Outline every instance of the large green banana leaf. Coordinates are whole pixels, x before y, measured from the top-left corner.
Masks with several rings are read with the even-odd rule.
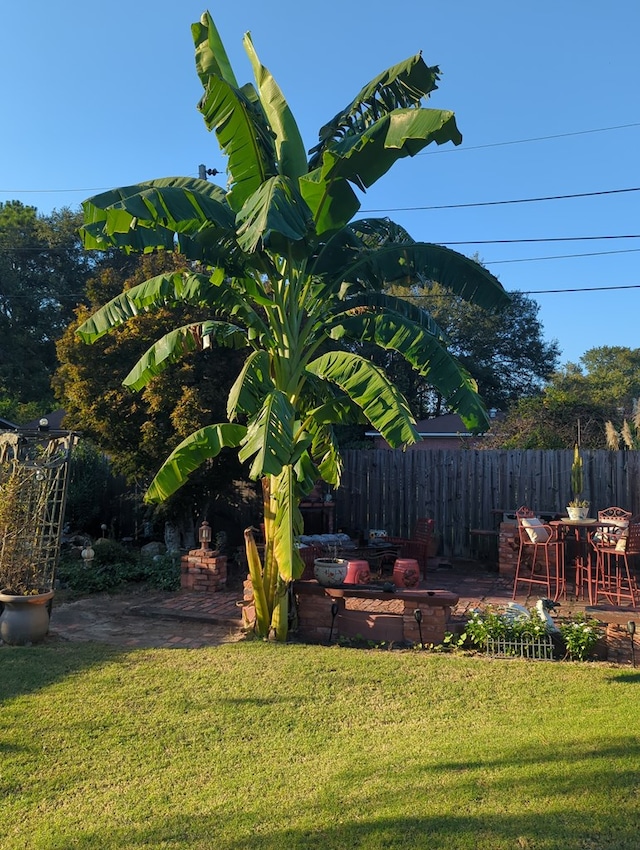
[[[145,501],[152,503],[159,503],[166,500],[184,484],[191,473],[201,466],[204,462],[217,456],[224,447],[237,448],[246,434],[246,428],[240,425],[225,423],[205,427],[193,433],[180,443],[163,464],[153,480],[145,495]]]
[[[230,323],[218,321],[207,321],[199,323],[186,325],[169,332],[150,346],[125,378],[123,384],[133,390],[140,390],[154,377],[160,374],[172,363],[176,362],[188,353],[215,345],[235,349],[246,347],[248,344],[246,331]]]
[[[248,421],[246,437],[239,452],[241,463],[253,458],[249,474],[251,478],[256,479],[264,475],[280,475],[284,467],[291,463],[294,446],[293,428],[294,410],[287,396],[279,390],[274,389],[264,399],[261,409]]]
[[[337,280],[344,281],[362,281],[368,286],[380,289],[387,283],[404,282],[410,285],[419,281],[436,281],[464,299],[488,310],[504,308],[509,302],[509,297],[497,278],[481,265],[473,260],[443,246],[426,243],[415,242],[404,245],[393,244],[359,252],[353,260],[341,270]]]
[[[110,244],[142,252],[157,248],[170,249],[174,247],[176,235],[192,236],[202,229],[216,229],[218,237],[233,234],[235,221],[223,190],[205,180],[190,178],[162,178],[112,190],[92,197],[83,203],[85,222],[80,232],[85,248],[104,248]]]
[[[328,190],[336,183],[347,181],[363,189],[370,186],[391,168],[396,161],[409,155],[413,156],[430,143],[442,144],[449,141],[459,144],[462,139],[455,122],[455,115],[450,111],[419,109],[401,109],[386,115],[359,135],[350,134],[330,148],[324,150],[319,168],[300,179],[301,193],[311,208],[319,235],[347,224],[353,214],[346,215],[333,200]],[[324,196],[318,192],[318,182],[325,187]]]
[[[91,343],[140,312],[177,304],[186,304],[202,307],[218,307],[230,316],[238,316],[247,327],[252,327],[253,337],[268,338],[268,328],[246,298],[242,298],[224,279],[224,272],[218,268],[209,276],[186,271],[160,274],[120,294],[97,311],[78,328],[77,332],[84,341]]]
[[[309,209],[301,197],[294,182],[285,177],[277,176],[265,181],[248,199],[237,215],[237,238],[242,249],[249,253],[264,247],[276,248],[280,253],[287,254],[286,242],[290,240],[294,242],[304,240],[313,233],[313,222]]]
[[[378,430],[392,447],[399,447],[419,442],[420,438],[415,428],[415,420],[404,397],[391,382],[382,370],[366,359],[350,352],[328,352],[307,365],[307,370],[311,373],[336,384],[361,408],[368,421]]]
[[[422,328],[391,313],[379,313],[374,315],[361,314],[345,317],[341,324],[332,327],[332,337],[339,339],[345,336],[355,339],[366,339],[383,348],[399,351],[419,374],[428,379],[430,384],[442,394],[450,408],[456,410],[470,429],[475,430],[488,425],[489,419],[486,409],[477,391],[477,383],[438,340]]]
[[[275,144],[280,174],[295,180],[307,172],[307,161],[305,147],[296,122],[292,113],[279,87],[268,70],[260,63],[249,33],[244,37],[244,45],[253,67],[259,96],[269,125],[275,136]]]
[[[200,22],[192,24],[191,28],[195,49],[195,59],[196,69],[204,89],[210,76],[215,74],[233,86],[238,87],[237,81],[217,29],[209,12],[205,11],[202,15]]]
[[[324,151],[349,134],[362,132],[381,117],[396,109],[419,105],[421,101],[437,88],[439,68],[427,66],[419,53],[389,68],[368,83],[347,107],[337,114],[332,120],[322,127],[319,134],[320,142],[311,152],[312,156],[308,164],[311,171],[318,166]]]
[[[276,149],[263,107],[253,86],[238,87],[217,31],[209,33],[211,27],[215,28],[209,14],[204,14],[198,26],[192,30],[197,51],[196,66],[205,91],[198,106],[209,130],[215,130],[219,145],[227,157],[231,186],[227,196],[229,205],[237,211],[265,180],[277,174]]]
[[[292,466],[286,466],[278,477],[275,494],[277,507],[273,525],[274,537],[274,553],[280,578],[287,583],[299,577],[303,570],[303,563],[295,545],[295,538],[301,534],[303,530],[302,516],[299,509],[300,495]]]
[[[266,396],[276,388],[269,373],[270,359],[267,351],[254,351],[248,356],[240,373],[234,383],[229,393],[227,403],[227,417],[232,423],[241,415],[252,417],[256,415],[260,409]]]

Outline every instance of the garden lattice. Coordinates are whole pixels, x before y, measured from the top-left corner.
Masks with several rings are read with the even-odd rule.
[[[70,452],[77,438],[72,432],[52,434],[44,433],[6,432],[0,434],[0,588],[10,588],[14,591],[31,592],[48,590],[52,588],[60,553],[60,546],[66,496]]]

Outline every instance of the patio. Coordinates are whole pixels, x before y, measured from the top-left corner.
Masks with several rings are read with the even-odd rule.
[[[236,640],[241,637],[242,615],[242,576],[234,575],[233,568],[229,573],[232,589],[211,593],[188,591],[108,595],[101,595],[67,603],[54,599],[50,630],[47,640],[93,640],[132,647],[152,646],[199,647]],[[499,574],[495,568],[485,562],[466,560],[447,561],[440,558],[434,558],[429,561],[426,588],[456,594],[458,601],[452,606],[446,629],[456,633],[462,630],[468,613],[477,608],[506,605],[511,600],[513,583],[511,578]],[[626,607],[602,606],[590,608],[586,600],[575,601],[570,593],[557,612],[559,617],[584,612],[607,624],[607,642],[606,659],[614,663],[630,663],[630,646],[626,623],[630,620],[640,620],[640,610]],[[533,607],[538,597],[519,593],[514,601],[527,607]]]

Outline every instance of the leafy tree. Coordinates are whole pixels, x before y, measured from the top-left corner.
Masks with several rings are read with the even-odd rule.
[[[141,314],[88,349],[76,333],[78,326],[95,310],[123,288],[128,289],[161,272],[170,272],[183,267],[184,257],[165,252],[131,259],[125,268],[105,266],[88,282],[87,291],[91,298],[92,308],[81,307],[57,344],[60,365],[52,380],[58,401],[65,410],[65,426],[81,431],[107,454],[115,472],[125,476],[129,484],[145,490],[169,450],[195,430],[213,422],[225,406],[228,393],[242,361],[241,353],[231,350],[216,359],[211,349],[196,352],[194,357],[173,366],[171,370],[152,379],[140,394],[133,393],[121,384],[121,363],[136,361],[156,338],[172,327],[177,319],[185,322],[201,320],[203,312],[196,307],[179,306],[170,311],[165,309]],[[163,507],[160,517],[177,525],[186,539],[192,536],[194,516],[208,517],[220,502],[239,498],[232,483],[244,476],[235,454],[229,451],[207,464]]]
[[[249,351],[227,401],[227,422],[202,428],[185,439],[174,451],[151,483],[146,498],[157,503],[173,494],[200,464],[226,447],[238,447],[240,460],[249,462],[251,477],[262,480],[266,543],[263,567],[250,532],[246,536],[259,633],[287,637],[288,583],[303,571],[294,540],[303,528],[298,503],[320,477],[331,484],[339,484],[341,464],[333,426],[367,420],[395,447],[419,440],[408,403],[381,369],[352,351],[337,348],[346,341],[366,339],[385,349],[398,350],[473,428],[483,427],[488,417],[473,380],[446,349],[440,329],[427,312],[384,292],[388,282],[435,278],[459,295],[489,309],[504,306],[508,299],[500,283],[479,264],[446,248],[413,241],[404,229],[385,219],[351,220],[361,205],[355,190],[368,188],[401,157],[416,154],[431,142],[462,141],[452,112],[424,108],[421,101],[435,89],[440,69],[427,66],[419,54],[393,67],[368,84],[345,109],[324,125],[308,160],[296,123],[275,80],[259,61],[249,34],[243,40],[257,83],[239,86],[209,13],[193,26],[197,68],[205,93],[198,106],[228,159],[229,184],[226,191],[203,180],[183,178],[160,179],[105,193],[85,202],[84,246],[92,249],[115,245],[128,252],[178,248],[191,262],[184,271],[160,274],[116,297],[80,326],[79,335],[89,343],[143,311],[186,303],[210,309],[212,319],[175,328],[147,351],[123,382],[140,390],[186,352],[214,344]]]
[[[12,410],[18,419],[28,410],[28,419],[34,410],[23,406],[35,402],[42,412],[52,405],[50,379],[55,363],[55,341],[73,316],[73,310],[84,291],[84,285],[91,266],[96,263],[84,251],[77,231],[83,219],[81,213],[64,209],[47,216],[39,216],[36,209],[16,201],[0,204],[0,391],[7,413]]]
[[[525,448],[572,448],[577,438],[584,448],[606,448],[608,431],[610,440],[614,431],[622,430],[625,417],[634,417],[634,399],[640,396],[640,349],[604,346],[588,350],[580,359],[579,364],[569,363],[551,376],[548,384],[536,398],[521,400],[511,407],[503,421],[494,423],[484,447]]]

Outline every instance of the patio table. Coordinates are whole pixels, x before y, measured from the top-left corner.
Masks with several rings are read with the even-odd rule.
[[[607,523],[601,522],[596,518],[589,517],[579,520],[572,520],[565,516],[559,519],[550,521],[549,525],[558,527],[565,539],[565,544],[570,543],[574,551],[573,558],[575,566],[575,592],[577,600],[582,591],[583,585],[585,583],[590,606],[594,604],[596,582],[595,565],[592,559],[592,553],[588,538],[588,532],[599,528],[606,527]]]

